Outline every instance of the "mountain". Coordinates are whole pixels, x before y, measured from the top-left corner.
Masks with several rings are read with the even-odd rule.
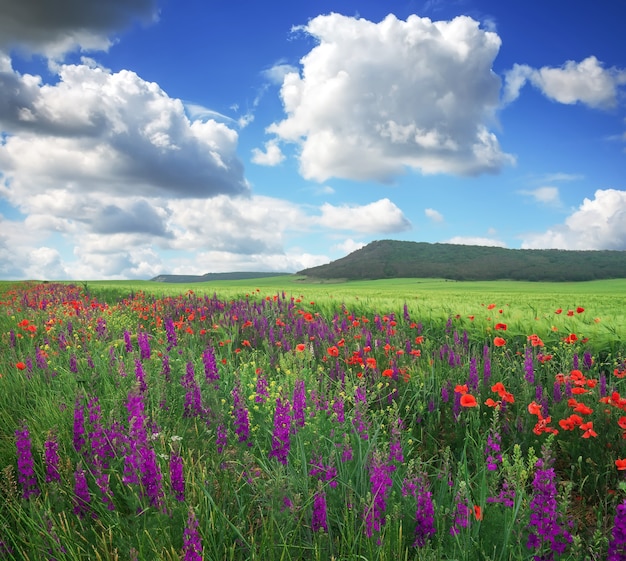
[[[535,281],[580,281],[616,278],[626,278],[626,251],[585,251],[509,249],[494,247],[384,240],[373,242],[345,257],[324,265],[302,270],[296,274],[314,278],[357,280],[392,278],[444,278],[454,280],[512,280]]]
[[[175,283],[185,283],[204,282],[226,280],[242,280],[263,278],[286,275],[291,275],[291,273],[273,272],[229,272],[225,273],[209,273],[202,275],[172,275],[164,274],[155,277],[149,280],[156,282]]]

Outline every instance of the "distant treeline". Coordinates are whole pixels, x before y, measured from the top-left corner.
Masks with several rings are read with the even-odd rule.
[[[373,242],[343,258],[325,265],[302,270],[296,274],[315,278],[356,280],[392,278],[443,278],[455,280],[506,280],[563,282],[626,278],[626,251],[585,251],[508,249],[495,247],[421,243],[404,241],[383,240]]]
[[[202,275],[170,275],[166,274],[155,277],[149,280],[156,282],[175,283],[187,283],[200,282],[238,280],[244,280],[251,279],[272,277],[284,275],[288,275],[291,273],[273,272],[227,272],[225,273],[209,273]]]

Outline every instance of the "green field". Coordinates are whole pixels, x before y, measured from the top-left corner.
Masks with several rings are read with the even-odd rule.
[[[579,283],[459,282],[414,279],[314,284],[295,276],[187,285],[144,282],[0,283],[0,525],[0,559],[246,559],[433,560],[626,559],[626,547],[626,387],[626,280]]]

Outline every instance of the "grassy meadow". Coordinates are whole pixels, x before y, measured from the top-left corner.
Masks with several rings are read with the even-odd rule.
[[[460,282],[426,279],[309,283],[295,276],[186,285],[143,282],[0,283],[0,559],[115,560],[333,559],[350,560],[575,560],[626,559],[626,395],[626,280],[578,283]]]

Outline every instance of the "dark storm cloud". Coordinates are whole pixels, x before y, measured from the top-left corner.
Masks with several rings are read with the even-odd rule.
[[[138,20],[146,23],[156,18],[156,1],[150,0],[0,0],[0,49],[21,48],[31,52],[45,52],[52,48],[58,51],[60,45],[76,44],[89,48],[96,45],[90,45],[87,36],[92,35],[102,39],[129,26],[134,21]]]

